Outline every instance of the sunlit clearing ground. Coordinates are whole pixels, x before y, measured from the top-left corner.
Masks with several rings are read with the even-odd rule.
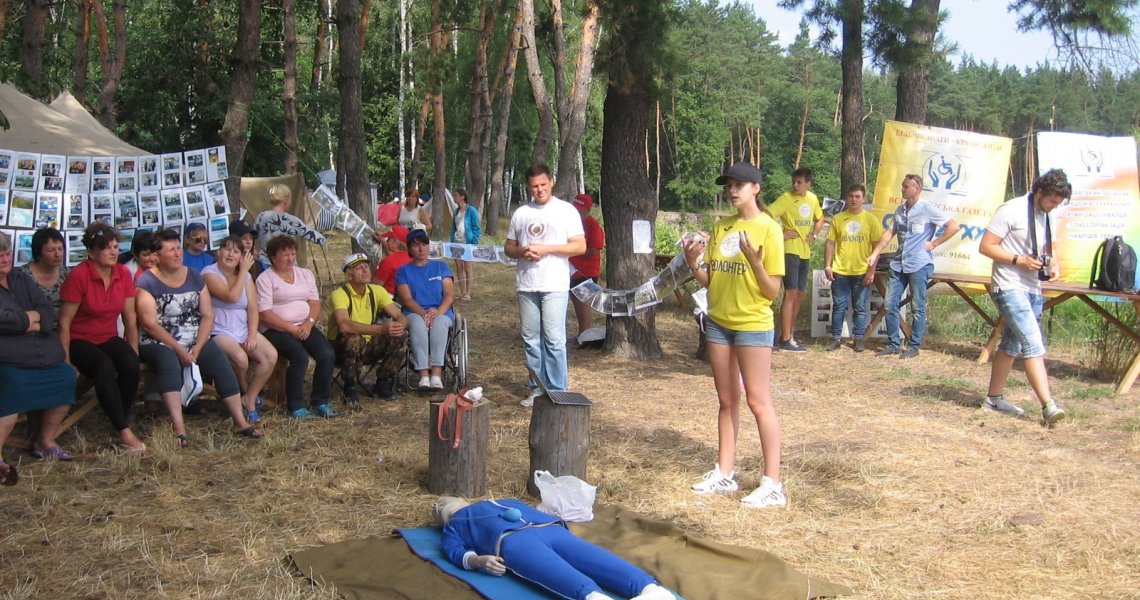
[[[572,387],[594,399],[588,480],[597,485],[599,502],[616,503],[720,541],[769,550],[811,576],[854,586],[857,598],[1011,598],[1138,597],[1140,585],[1140,423],[1137,391],[1114,397],[1111,382],[1099,381],[1064,348],[1048,360],[1057,396],[1071,417],[1052,431],[1040,426],[1021,371],[1013,373],[1009,396],[1028,410],[1026,419],[1014,419],[978,408],[989,367],[973,363],[981,342],[931,343],[916,360],[879,359],[846,348],[828,354],[816,343],[804,354],[776,353],[773,383],[784,434],[784,475],[791,506],[760,511],[740,507],[739,496],[694,496],[687,488],[715,462],[715,396],[707,365],[693,358],[697,330],[671,296],[656,318],[664,355],[659,361],[639,362],[610,357],[597,350],[570,350]],[[363,407],[329,422],[291,423],[280,410],[267,416],[265,440],[236,438],[216,402],[210,415],[188,419],[192,448],[177,450],[167,420],[136,415],[137,430],[157,454],[141,462],[115,451],[106,418],[97,410],[59,440],[81,455],[74,463],[36,461],[9,448],[5,455],[24,475],[18,486],[0,488],[0,598],[336,598],[335,592],[293,574],[286,557],[301,549],[428,523],[431,495],[426,492],[428,421],[427,396],[405,393],[395,402],[366,400]],[[526,391],[510,268],[478,264],[474,301],[458,303],[470,323],[472,383],[482,385],[493,404],[487,489],[495,496],[525,496],[528,412],[517,404]],[[761,459],[755,425],[745,413],[737,462],[745,492],[759,484]],[[335,276],[346,245],[338,235],[328,260]]]

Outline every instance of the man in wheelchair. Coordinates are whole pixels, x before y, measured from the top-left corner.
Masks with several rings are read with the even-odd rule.
[[[413,367],[419,376],[418,388],[443,390],[442,376],[447,350],[449,331],[456,319],[452,306],[454,298],[452,273],[446,262],[439,260],[427,260],[430,243],[426,230],[413,228],[408,235],[408,251],[412,261],[398,270],[396,276],[397,292],[408,327]]]
[[[394,399],[395,379],[404,365],[407,321],[397,305],[383,286],[371,283],[371,268],[366,254],[356,253],[345,257],[342,267],[347,282],[330,295],[331,313],[327,329],[336,353],[336,365],[339,369],[346,402],[353,405],[359,402],[358,386],[362,373],[374,366],[376,370],[376,380],[372,395],[387,400]]]

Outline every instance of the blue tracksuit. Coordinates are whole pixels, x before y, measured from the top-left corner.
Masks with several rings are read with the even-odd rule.
[[[630,597],[638,595],[646,586],[656,582],[652,576],[609,551],[574,536],[558,518],[535,509],[516,499],[480,501],[456,512],[443,530],[442,545],[444,553],[451,562],[462,568],[464,555],[468,552],[484,555],[493,554],[501,557],[511,572],[562,597],[580,600],[603,587]],[[521,520],[511,522],[502,516],[508,507],[518,509],[522,516]]]

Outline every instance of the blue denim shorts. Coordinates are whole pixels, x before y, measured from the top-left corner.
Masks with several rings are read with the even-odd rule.
[[[723,327],[717,324],[709,317],[704,318],[706,342],[724,345],[758,347],[774,347],[774,329],[765,331],[738,331]]]
[[[1030,358],[1043,356],[1046,352],[1039,320],[1043,308],[1044,300],[1042,295],[1022,290],[1000,290],[991,295],[1004,321],[1004,330],[998,349],[1016,358]]]

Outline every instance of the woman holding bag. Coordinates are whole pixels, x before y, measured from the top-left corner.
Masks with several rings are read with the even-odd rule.
[[[136,283],[136,304],[141,325],[140,358],[154,370],[162,400],[170,413],[177,446],[183,448],[190,446],[183,419],[181,394],[184,368],[197,363],[204,381],[212,381],[236,426],[236,435],[260,439],[262,433],[248,423],[242,412],[240,389],[227,357],[209,337],[213,322],[213,312],[209,292],[200,274],[182,264],[181,238],[176,230],[168,229],[158,233],[159,255],[157,266],[139,277]]]

